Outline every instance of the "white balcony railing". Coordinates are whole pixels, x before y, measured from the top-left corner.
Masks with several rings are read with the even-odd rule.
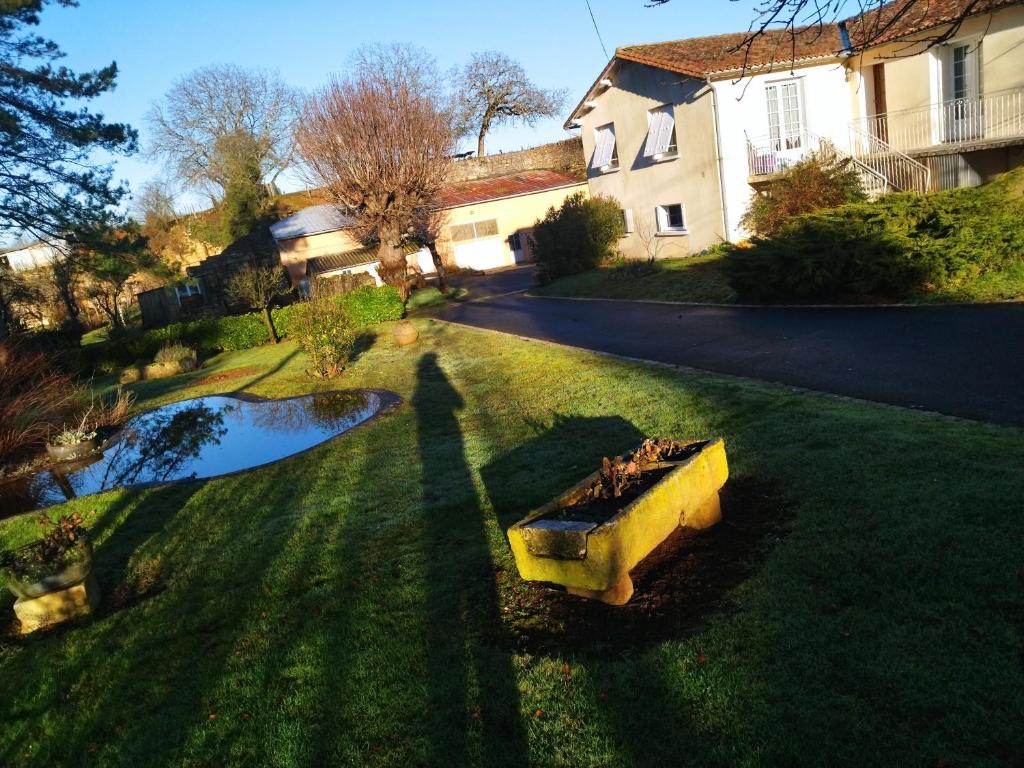
[[[966,146],[1017,139],[1024,140],[1024,87],[972,98],[943,101],[926,107],[895,111],[856,121],[852,124],[854,141],[859,137],[870,137],[884,143],[892,149],[905,153],[919,152],[934,148]],[[855,145],[854,155],[861,154]]]
[[[748,173],[752,181],[757,178],[766,178],[784,171],[813,153],[819,154],[826,153],[836,156],[851,158],[859,174],[865,192],[872,196],[885,193],[896,189],[882,171],[871,164],[866,164],[833,144],[809,131],[804,129],[783,137],[747,137]]]

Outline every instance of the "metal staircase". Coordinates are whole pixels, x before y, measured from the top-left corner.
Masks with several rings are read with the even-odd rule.
[[[893,191],[912,191],[920,193],[928,192],[931,187],[931,171],[927,166],[900,151],[876,136],[863,130],[855,125],[850,125],[850,149],[849,156],[860,166],[875,172],[886,179]]]

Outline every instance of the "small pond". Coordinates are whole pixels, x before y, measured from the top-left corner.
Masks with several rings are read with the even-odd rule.
[[[0,518],[53,505],[77,497],[119,488],[216,477],[268,464],[310,449],[370,419],[383,409],[398,403],[398,396],[385,391],[349,390],[273,400],[248,399],[230,395],[203,397],[169,404],[136,416],[105,444],[103,452],[78,461],[58,465],[26,477],[0,484]]]

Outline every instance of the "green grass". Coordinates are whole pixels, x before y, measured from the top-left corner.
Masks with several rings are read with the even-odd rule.
[[[111,329],[109,325],[104,325],[91,330],[83,334],[80,342],[82,346],[104,342],[108,340]]]
[[[653,300],[687,302],[728,303],[735,301],[735,296],[720,269],[721,256],[717,255],[658,260],[650,272],[636,275],[619,266],[611,266],[559,279],[550,285],[535,289],[536,294],[550,296]]]
[[[1024,758],[1024,595],[1020,557],[1024,436],[1021,432],[631,363],[418,319],[419,343],[398,350],[382,326],[380,339],[357,359],[337,385],[390,387],[405,399],[398,411],[325,446],[273,466],[230,478],[82,498],[54,511],[91,511],[98,578],[107,595],[157,586],[153,596],[73,627],[25,640],[0,640],[0,764],[7,766],[601,765],[1007,765]],[[767,555],[719,609],[689,633],[622,653],[531,654],[509,650],[523,608],[503,527],[588,473],[600,457],[635,445],[639,434],[724,435],[734,478],[751,477],[774,485],[794,506]],[[261,373],[221,383],[271,396],[313,390],[294,344],[220,356],[204,374],[259,367]],[[140,407],[217,389],[184,387],[193,377],[139,385]],[[0,523],[0,547],[20,545],[35,535],[30,519]]]
[[[651,272],[638,275],[630,274],[620,267],[612,266],[562,278],[549,285],[533,290],[535,294],[550,296],[733,304],[737,298],[720,270],[721,255],[659,260]],[[1024,300],[1024,261],[1004,270],[986,273],[954,289],[914,295],[901,302],[906,304],[965,302],[984,303]]]
[[[468,295],[468,291],[463,288],[453,289],[443,292],[435,286],[428,286],[412,293],[406,303],[406,310],[411,311],[420,310],[445,305],[452,301],[464,300]]]

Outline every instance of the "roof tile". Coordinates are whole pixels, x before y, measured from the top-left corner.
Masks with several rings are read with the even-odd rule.
[[[516,173],[463,182],[449,185],[439,194],[439,207],[446,208],[456,207],[549,190],[586,182],[573,174],[551,170],[529,170]]]

